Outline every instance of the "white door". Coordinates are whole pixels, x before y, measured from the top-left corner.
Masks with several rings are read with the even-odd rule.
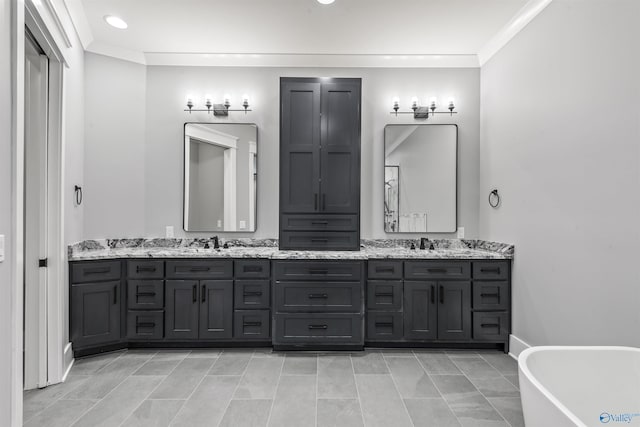
[[[46,268],[40,263],[46,263],[47,253],[47,162],[48,72],[49,62],[47,57],[28,32],[25,38],[25,167],[24,204],[24,389],[43,388],[47,385],[47,291]]]

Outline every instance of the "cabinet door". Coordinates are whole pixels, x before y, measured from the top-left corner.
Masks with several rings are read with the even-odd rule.
[[[78,284],[72,286],[71,294],[71,339],[76,349],[88,346],[92,346],[114,342],[120,340],[120,294],[121,286],[120,281],[110,281],[109,282]]]
[[[407,282],[404,283],[404,324],[405,338],[424,340],[436,339],[437,335],[437,319],[438,321],[436,300],[437,282]]]
[[[462,281],[458,282],[438,282],[438,296],[439,300],[438,315],[438,338],[448,340],[467,340],[471,338],[471,284],[467,281]]]
[[[165,288],[166,292],[165,301],[166,308],[165,313],[165,337],[168,339],[194,339],[198,338],[198,281],[194,280],[168,280],[165,284]]]
[[[280,207],[282,213],[312,213],[318,211],[320,200],[319,188],[320,168],[320,83],[287,81],[283,79],[281,85],[281,110],[280,185]]]
[[[328,213],[358,213],[360,200],[360,92],[360,82],[322,83],[321,153],[320,170],[321,182],[320,211]]]
[[[229,280],[211,281],[204,280],[200,282],[200,311],[199,334],[199,339],[224,339],[231,338],[233,334],[232,328],[233,312],[233,281]]]

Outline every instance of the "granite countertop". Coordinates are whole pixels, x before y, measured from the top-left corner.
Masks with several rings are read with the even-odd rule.
[[[227,243],[229,248],[214,249],[210,239],[121,239],[87,240],[69,246],[68,261],[132,258],[242,258],[285,259],[361,260],[374,259],[513,259],[514,245],[480,240],[436,239],[428,240],[433,244],[434,250],[409,249],[412,242],[418,247],[419,241],[406,239],[394,239],[362,240],[360,251],[347,251],[279,250],[277,239],[237,239],[221,240],[220,244]]]

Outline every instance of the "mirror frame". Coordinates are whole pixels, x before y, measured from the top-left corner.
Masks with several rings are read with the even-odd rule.
[[[191,124],[192,125],[248,125],[255,126],[256,130],[256,147],[259,147],[259,128],[256,123],[234,122],[184,122],[182,137],[183,152],[182,165],[182,173],[183,183],[182,187],[183,191],[183,198],[182,217],[183,215],[182,228],[185,233],[215,233],[219,234],[226,233],[244,233],[249,234],[257,232],[258,228],[259,181],[258,177],[259,167],[259,148],[257,148],[256,155],[256,168],[255,172],[256,180],[255,189],[256,193],[255,202],[255,210],[254,214],[255,218],[254,222],[255,226],[252,231],[246,230],[229,231],[219,230],[186,230],[186,178],[185,174],[186,154],[186,147],[185,143],[186,133],[186,126]]]
[[[458,228],[459,202],[459,171],[458,164],[459,160],[458,153],[458,148],[459,130],[457,124],[447,123],[425,124],[415,124],[407,123],[397,124],[385,124],[383,131],[382,158],[383,167],[382,172],[382,186],[381,186],[383,193],[382,198],[383,216],[382,220],[383,230],[385,234],[444,234],[456,233]],[[456,202],[455,207],[455,223],[454,230],[450,231],[434,231],[414,232],[410,231],[406,232],[400,231],[386,231],[384,219],[384,204],[385,168],[388,166],[396,166],[394,165],[386,165],[386,157],[385,153],[386,143],[386,129],[389,127],[397,127],[399,126],[454,126],[455,130],[455,156],[456,160],[455,165],[456,170],[455,173],[456,179],[455,198]]]

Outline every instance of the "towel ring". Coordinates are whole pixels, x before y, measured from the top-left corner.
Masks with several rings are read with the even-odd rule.
[[[501,199],[497,189],[493,189],[490,193],[488,197],[488,201],[491,207],[496,208],[500,205]]]

